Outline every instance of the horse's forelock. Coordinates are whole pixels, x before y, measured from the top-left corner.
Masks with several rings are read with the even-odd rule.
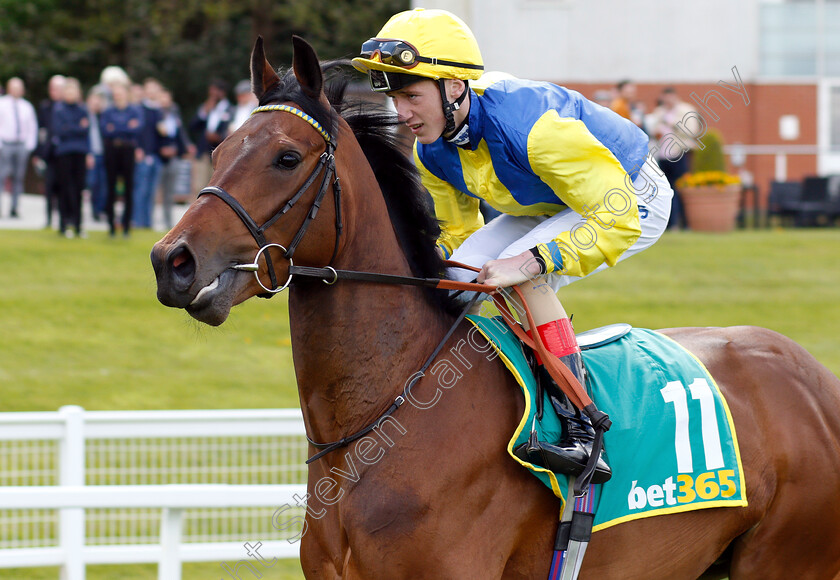
[[[347,61],[331,61],[322,63],[322,70],[325,76],[326,83],[324,91],[330,106],[326,106],[320,99],[309,95],[302,89],[292,69],[278,71],[280,78],[280,83],[261,97],[259,101],[260,106],[276,103],[293,102],[305,112],[321,124],[332,135],[337,135],[339,115],[343,107],[346,89],[350,79],[342,72]]]

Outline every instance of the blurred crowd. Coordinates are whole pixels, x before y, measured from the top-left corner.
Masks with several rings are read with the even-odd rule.
[[[132,228],[151,228],[156,205],[162,205],[163,226],[169,229],[173,224],[173,204],[191,199],[194,183],[205,185],[211,176],[210,151],[242,123],[258,104],[246,79],[234,87],[234,101],[229,100],[229,86],[219,79],[209,83],[206,99],[189,122],[185,122],[171,91],[155,78],[148,78],[135,84],[121,67],[109,66],[102,71],[99,82],[85,92],[78,79],[57,75],[48,80],[48,97],[36,107],[26,99],[26,86],[20,78],[10,78],[0,93],[0,189],[10,193],[9,218],[19,218],[19,200],[30,161],[43,182],[46,201],[46,228],[56,225],[60,235],[67,237],[86,237],[83,221],[83,204],[88,203],[94,220],[106,222],[111,236],[129,236]]]
[[[8,191],[11,198],[9,217],[18,217],[18,203],[30,159],[43,182],[46,201],[46,227],[52,227],[56,216],[58,232],[65,237],[85,236],[82,220],[84,203],[89,203],[93,219],[106,222],[111,235],[129,235],[132,227],[151,228],[156,204],[161,204],[164,228],[173,226],[173,204],[191,199],[194,187],[208,183],[212,172],[210,153],[227,135],[243,123],[258,104],[247,79],[236,84],[229,100],[230,89],[223,80],[210,81],[206,99],[186,124],[170,90],[153,77],[134,84],[122,68],[110,65],[102,71],[99,82],[85,92],[77,79],[57,75],[48,80],[48,98],[35,107],[25,98],[26,88],[21,78],[10,78],[0,99],[0,188]],[[610,90],[596,91],[592,100],[633,121],[650,136],[653,148],[668,134],[681,135],[680,120],[693,110],[672,87],[665,87],[651,111],[637,97],[635,83],[625,79]],[[676,181],[689,170],[690,154],[669,159],[666,147],[657,147],[658,162],[675,191],[669,228],[685,225]]]

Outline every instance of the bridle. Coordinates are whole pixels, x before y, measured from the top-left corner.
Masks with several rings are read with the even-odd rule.
[[[315,119],[297,108],[287,105],[268,105],[255,108],[251,114],[277,111],[290,113],[309,123],[325,139],[326,149],[321,155],[318,163],[301,187],[276,213],[259,227],[256,222],[238,200],[222,188],[217,186],[207,186],[199,192],[198,197],[207,194],[216,196],[228,205],[240,219],[254,238],[259,247],[253,263],[237,264],[230,268],[237,270],[254,272],[257,282],[265,292],[257,295],[263,298],[269,298],[287,288],[292,280],[291,268],[287,281],[282,285],[279,284],[270,255],[266,255],[266,261],[271,287],[267,287],[259,278],[259,257],[273,247],[281,249],[293,268],[292,259],[309,226],[316,216],[326,193],[332,182],[336,212],[336,230],[334,251],[329,263],[334,260],[338,251],[340,237],[342,230],[341,207],[341,191],[339,178],[335,173],[335,138]],[[312,204],[303,222],[289,245],[288,249],[280,244],[269,242],[264,233],[295,205],[314,183],[323,168],[323,175],[319,189]]]

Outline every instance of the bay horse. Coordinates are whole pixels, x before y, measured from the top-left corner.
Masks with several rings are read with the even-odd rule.
[[[233,305],[277,288],[288,276],[292,238],[303,229],[290,260],[302,265],[437,278],[445,269],[433,246],[439,229],[424,205],[424,192],[410,163],[392,138],[388,121],[343,103],[342,87],[325,89],[324,73],[313,48],[296,36],[292,70],[281,78],[266,60],[261,38],[252,51],[252,83],[262,108],[214,150],[211,186],[151,251],[160,301],[212,326],[224,323]],[[433,376],[421,377],[414,390],[418,404],[405,405],[370,435],[314,461],[309,468],[307,517],[302,529],[301,564],[307,579],[530,579],[547,577],[560,505],[551,492],[512,460],[504,449],[525,408],[517,384],[502,363],[474,350],[457,348],[468,338],[468,324],[458,327],[441,352],[462,364],[460,379],[443,390]],[[795,342],[764,328],[676,328],[661,330],[695,354],[708,368],[728,401],[740,441],[749,506],[734,508],[713,508],[628,522],[594,533],[580,577],[606,579],[667,578],[840,578],[840,381]],[[295,369],[307,435],[315,442],[337,441],[369,424],[394,402],[454,321],[453,301],[438,290],[345,281],[332,285],[297,277],[290,286],[289,309]],[[341,187],[341,203],[333,203],[339,184],[328,174],[332,162]],[[255,246],[256,230],[265,240]],[[255,224],[269,222],[264,232]]]

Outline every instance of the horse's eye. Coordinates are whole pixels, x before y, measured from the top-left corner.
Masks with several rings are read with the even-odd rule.
[[[276,162],[277,166],[284,169],[293,169],[299,164],[301,160],[300,156],[296,153],[292,152],[285,152],[279,156]]]

